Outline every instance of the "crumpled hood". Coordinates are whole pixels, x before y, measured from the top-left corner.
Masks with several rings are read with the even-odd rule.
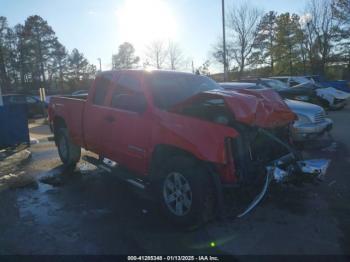
[[[295,100],[285,99],[284,101],[293,112],[299,114],[307,114],[305,113],[311,114],[315,114],[321,112],[319,111],[323,111],[322,107],[319,106],[314,104],[300,101]]]
[[[288,107],[279,95],[275,91],[268,89],[251,90],[246,89],[232,90],[223,90],[220,89],[216,90],[208,91],[197,94],[183,103],[176,106],[175,111],[176,111],[198,100],[222,98],[229,109],[233,114],[236,120],[242,123],[252,126],[257,126],[265,128],[271,128],[285,125],[297,119],[296,116]]]

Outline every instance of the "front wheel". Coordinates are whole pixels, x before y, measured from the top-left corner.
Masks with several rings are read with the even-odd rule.
[[[178,157],[173,157],[166,162],[161,174],[158,184],[158,196],[159,196],[163,212],[173,223],[183,226],[187,226],[191,227],[200,225],[206,222],[212,218],[214,214],[215,204],[215,196],[214,187],[209,173],[196,161],[190,158],[189,157]]]
[[[73,143],[70,138],[67,128],[60,128],[57,132],[57,136],[56,138],[58,150],[59,155],[61,160],[66,167],[75,167],[76,163],[80,160],[81,152],[81,148]]]

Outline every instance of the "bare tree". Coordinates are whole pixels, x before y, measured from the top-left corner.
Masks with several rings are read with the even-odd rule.
[[[158,69],[162,69],[167,56],[167,51],[163,41],[154,41],[147,47],[146,54],[146,60],[148,64],[157,68]]]
[[[257,8],[249,6],[246,2],[237,8],[231,8],[228,14],[228,27],[231,31],[233,51],[233,56],[239,67],[239,75],[241,76],[243,72],[245,67],[249,65],[249,59],[252,53],[252,52],[257,34],[257,26],[260,20],[261,14]]]
[[[215,62],[216,62],[223,65],[224,64],[223,53],[223,42],[222,38],[218,40],[218,41],[213,47],[212,52],[211,50],[211,55]],[[226,59],[227,69],[228,71],[232,70],[234,62],[233,51],[233,47],[231,42],[227,42],[226,45]]]
[[[183,63],[183,55],[181,50],[179,44],[175,43],[176,42],[169,41],[168,45],[168,49],[167,51],[168,55],[168,59],[169,67],[171,70],[177,70]]]

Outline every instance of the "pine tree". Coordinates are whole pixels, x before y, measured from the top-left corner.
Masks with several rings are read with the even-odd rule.
[[[119,46],[119,50],[118,53],[112,56],[112,68],[115,69],[130,69],[136,67],[139,62],[140,58],[137,56],[135,56],[135,48],[130,43],[126,42],[125,42]]]
[[[277,23],[276,32],[276,45],[275,52],[276,58],[277,74],[287,73],[290,75],[295,75],[296,71],[293,65],[298,62],[298,52],[299,54],[298,46],[298,42],[300,35],[299,16],[295,14],[290,15],[287,11],[287,13],[281,14],[276,18],[276,25]]]
[[[270,68],[270,73],[274,73],[275,56],[274,51],[276,43],[276,26],[277,28],[276,19],[276,12],[270,11],[264,15],[260,21],[257,28],[257,35],[254,44],[254,51],[253,55],[258,63],[261,65],[268,64]]]
[[[25,23],[23,33],[26,48],[28,52],[27,57],[29,61],[26,61],[27,65],[31,65],[30,72],[31,70],[32,79],[37,86],[35,87],[40,87],[40,85],[46,86],[46,80],[48,73],[48,69],[49,65],[57,38],[53,29],[49,26],[47,22],[38,15],[28,17]]]
[[[96,67],[90,64],[89,63],[82,53],[80,53],[77,49],[73,49],[71,53],[68,58],[69,74],[69,79],[76,82],[83,80],[85,80],[91,78],[95,75],[96,69]]]
[[[0,16],[0,88],[9,88],[10,84],[10,79],[8,75],[7,68],[7,64],[9,57],[10,51],[8,48],[7,39],[10,28],[9,29],[6,17]]]

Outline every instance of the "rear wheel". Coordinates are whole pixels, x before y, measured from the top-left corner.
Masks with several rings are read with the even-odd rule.
[[[208,221],[213,218],[215,205],[215,193],[213,184],[209,172],[196,161],[188,157],[178,156],[180,157],[173,157],[166,162],[164,167],[160,174],[157,189],[163,212],[173,223],[183,226],[187,226],[191,227],[200,225]]]
[[[56,138],[58,150],[59,155],[61,160],[66,167],[70,167],[74,168],[76,164],[80,159],[81,153],[81,148],[73,143],[70,138],[67,128],[60,128],[57,132],[57,136]]]

